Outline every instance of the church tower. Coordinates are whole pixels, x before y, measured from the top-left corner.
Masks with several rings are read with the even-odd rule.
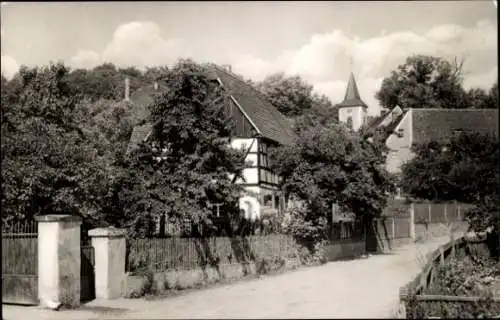
[[[368,107],[361,99],[359,93],[353,73],[351,72],[344,99],[341,103],[337,105],[339,108],[339,121],[346,123],[355,131],[359,130],[360,127],[366,122],[367,118],[367,111]]]

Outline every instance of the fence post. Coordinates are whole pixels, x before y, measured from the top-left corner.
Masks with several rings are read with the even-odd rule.
[[[428,216],[429,224],[431,224],[431,203],[429,203],[428,206]]]
[[[414,242],[415,238],[415,222],[414,207],[414,203],[411,203],[410,206],[410,237]]]
[[[444,218],[446,223],[450,222],[448,220],[447,213],[447,209],[448,205],[446,202],[444,205]]]
[[[36,217],[38,224],[38,297],[41,306],[53,309],[57,309],[62,305],[69,307],[76,307],[80,305],[80,271],[81,267],[80,238],[80,228],[82,220],[80,217],[69,215],[45,215]]]
[[[91,238],[95,256],[95,292],[96,298],[106,299],[110,299],[122,297],[125,293],[126,278],[125,269],[126,243],[125,235],[126,231],[122,229],[110,228],[99,228],[88,231]]]
[[[445,261],[444,256],[444,251],[442,246],[439,247],[440,257],[440,263],[441,265],[444,264]]]
[[[396,218],[392,217],[392,238],[393,240],[396,239],[395,236],[396,232],[395,234],[395,219]]]

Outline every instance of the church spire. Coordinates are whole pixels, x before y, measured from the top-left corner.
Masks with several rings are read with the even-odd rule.
[[[354,74],[351,72],[346,91],[344,99],[339,105],[339,107],[353,107],[360,106],[366,108],[367,108],[367,106],[362,100],[360,97],[357,85],[355,79]]]

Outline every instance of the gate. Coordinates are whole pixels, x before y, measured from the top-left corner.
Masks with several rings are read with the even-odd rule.
[[[95,275],[94,268],[95,262],[94,249],[88,242],[84,242],[81,246],[81,267],[80,282],[81,280],[80,289],[80,301],[85,302],[95,299]]]
[[[38,254],[37,223],[33,220],[32,222],[18,223],[8,227],[2,226],[2,303],[11,304],[38,305]]]

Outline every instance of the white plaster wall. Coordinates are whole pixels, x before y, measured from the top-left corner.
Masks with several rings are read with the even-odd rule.
[[[245,159],[246,162],[250,162],[251,164],[249,165],[255,165],[256,167],[257,163],[257,158],[258,160],[257,154],[248,154]]]
[[[40,304],[44,307],[59,302],[67,306],[78,306],[80,303],[80,270],[81,266],[80,257],[80,222],[70,221],[55,221],[51,222],[38,222],[38,293]]]
[[[245,168],[243,171],[243,175],[245,179],[245,183],[259,183],[258,170],[257,168]]]
[[[251,193],[260,194],[261,188],[257,186],[249,186],[244,188],[245,190]]]
[[[411,122],[412,118],[412,114],[411,109],[403,118],[400,123],[395,129],[396,132],[400,129],[403,129],[401,138],[395,134],[391,134],[386,143],[390,151],[388,155],[386,163],[386,167],[388,171],[393,173],[397,173],[401,172],[401,165],[405,162],[411,160],[413,154],[410,149],[412,141]]]
[[[46,303],[50,301],[59,301],[59,260],[58,256],[59,246],[59,223],[38,223],[38,268],[39,272],[38,285],[38,293],[41,305],[46,307]]]
[[[350,117],[352,118],[353,130],[358,130],[364,122],[365,116],[367,115],[363,107],[359,106],[361,107],[348,107],[340,108],[339,111],[339,121],[345,123],[347,123],[347,118]]]
[[[339,111],[339,121],[346,123],[347,121],[347,117],[352,116],[353,116],[352,111],[353,113],[352,108],[340,108]],[[350,114],[348,110],[351,110],[351,112]]]
[[[244,169],[243,170],[243,176],[245,179],[245,181],[242,180],[244,179],[238,178],[235,181],[235,183],[239,184],[243,183],[247,184],[252,183],[257,183],[259,182],[258,177],[258,169],[256,168],[246,168]],[[234,174],[228,174],[230,180],[231,178],[231,181],[234,177]]]
[[[253,152],[257,152],[258,150],[258,140],[254,138],[237,138],[231,140],[231,145],[232,147],[237,149],[244,148],[245,151],[247,151],[251,144],[254,142],[250,151]]]

